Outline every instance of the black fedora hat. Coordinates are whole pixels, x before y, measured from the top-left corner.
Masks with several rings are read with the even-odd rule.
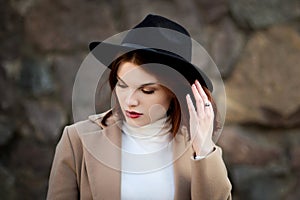
[[[213,86],[210,80],[203,71],[191,63],[192,51],[192,41],[190,35],[186,29],[177,23],[161,16],[149,14],[138,24],[133,28],[127,32],[120,44],[116,44],[96,41],[89,44],[89,48],[93,55],[102,63],[106,66],[109,67],[112,61],[124,53],[135,51],[142,51],[152,58],[154,63],[159,63],[167,65],[182,74],[191,85],[197,80],[199,81],[201,85],[207,87],[212,93],[213,89]]]

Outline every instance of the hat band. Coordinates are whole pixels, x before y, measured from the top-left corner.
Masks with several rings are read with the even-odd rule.
[[[121,46],[130,47],[140,49],[147,49],[150,47],[146,47],[141,45],[130,43],[125,43],[121,44]]]
[[[133,48],[138,49],[146,49],[154,52],[166,54],[170,56],[170,55],[174,57],[174,55],[177,59],[184,60],[185,62],[189,62],[186,59],[179,55],[175,53],[165,50],[161,49],[157,49],[149,47],[144,46],[142,45],[130,43],[122,43],[121,46]]]

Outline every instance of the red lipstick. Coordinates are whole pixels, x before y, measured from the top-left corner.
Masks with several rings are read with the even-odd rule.
[[[126,109],[125,113],[126,111],[126,116],[130,118],[134,118],[132,119],[140,117],[142,114],[143,113],[138,113],[134,111],[127,111]]]

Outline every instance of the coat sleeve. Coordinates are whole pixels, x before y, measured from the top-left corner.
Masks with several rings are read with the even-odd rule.
[[[215,200],[231,200],[231,184],[227,176],[227,171],[224,163],[222,157],[222,151],[220,147],[216,147],[214,151],[206,157],[202,159],[196,160],[193,158],[191,158],[191,172],[192,170],[191,179],[191,195],[193,200],[200,200],[204,199]]]
[[[79,199],[77,179],[76,178],[76,169],[74,152],[72,144],[68,130],[68,127],[65,127],[61,139],[57,145],[53,162],[50,174],[48,190],[47,196],[47,200],[72,200]]]

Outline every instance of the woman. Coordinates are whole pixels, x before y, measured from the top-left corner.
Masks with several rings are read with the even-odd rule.
[[[218,130],[217,110],[211,95],[213,89],[212,84],[205,74],[190,62],[191,50],[191,42],[188,32],[180,25],[164,17],[149,15],[129,32],[120,45],[95,42],[90,44],[90,48],[97,59],[108,66],[110,72],[109,81],[115,103],[110,110],[102,114],[90,116],[89,119],[66,127],[57,148],[51,172],[47,199],[206,199],[231,199],[231,187],[221,155],[221,149],[215,145],[212,139],[214,132]],[[108,55],[98,49],[104,48]]]

